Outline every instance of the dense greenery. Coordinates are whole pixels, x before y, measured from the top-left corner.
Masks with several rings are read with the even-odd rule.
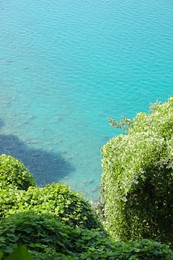
[[[172,244],[173,240],[173,96],[166,103],[162,104],[158,103],[153,106],[149,115],[145,113],[139,113],[128,126],[127,134],[122,134],[112,139],[102,148],[103,160],[103,168],[104,172],[102,178],[102,201],[104,208],[104,223],[106,227],[114,237],[125,241],[143,238],[148,238]]]
[[[34,212],[29,212],[19,213],[14,215],[9,218],[3,219],[0,223],[0,233],[3,238],[4,236],[4,241],[0,244],[0,248],[3,252],[7,253],[11,252],[11,248],[15,248],[15,244],[25,244],[32,251],[44,253],[44,255],[52,255],[58,252],[66,255],[70,255],[74,256],[74,253],[80,253],[85,252],[91,247],[97,248],[102,245],[107,246],[109,245],[105,239],[109,236],[105,233],[97,231],[92,232],[87,229],[73,228],[67,225],[65,225],[60,221],[50,215],[44,215],[40,216],[34,215]],[[111,244],[109,246],[111,249]]]
[[[19,213],[0,221],[0,233],[1,237],[0,242],[0,251],[4,252],[4,257],[16,249],[16,244],[25,244],[31,253],[34,259],[112,259],[173,259],[173,255],[170,249],[166,246],[152,241],[144,240],[134,243],[115,243],[106,232],[98,230],[92,230],[77,228],[73,228],[60,222],[50,215],[44,215],[40,216],[34,215],[32,211],[30,212]]]
[[[0,260],[12,260],[19,259],[23,260],[80,259],[124,259],[159,259],[168,260],[173,259],[173,253],[167,245],[142,238],[150,238],[172,244],[173,235],[173,208],[172,204],[173,188],[173,166],[172,162],[173,154],[173,111],[173,97],[166,104],[156,104],[150,114],[140,113],[131,121],[125,118],[118,124],[111,119],[111,124],[125,129],[126,133],[118,136],[110,141],[102,148],[104,173],[102,179],[102,195],[101,206],[104,219],[103,223],[112,236],[105,231],[96,214],[87,200],[83,199],[81,195],[74,192],[66,185],[53,183],[42,188],[35,187],[35,180],[22,163],[10,156],[0,155]],[[136,239],[139,241],[131,242]]]
[[[12,253],[6,257],[5,256],[5,260],[33,260],[33,258],[29,252],[28,251],[25,245],[18,245]],[[0,259],[4,258],[3,255],[5,254],[1,253],[0,258]]]
[[[6,187],[6,186],[11,184],[13,187],[17,187],[18,189],[27,190],[29,186],[35,186],[35,183],[34,179],[27,169],[23,164],[23,163],[19,161],[11,156],[8,156],[4,154],[2,155],[0,155],[0,187]]]
[[[56,217],[69,225],[76,227],[76,226],[90,229],[95,228],[99,228],[101,226],[96,215],[93,211],[90,205],[87,200],[83,199],[82,196],[77,193],[72,191],[68,186],[60,183],[56,184],[47,185],[43,188],[30,187],[27,191],[23,191],[15,189],[11,187],[7,187],[6,189],[0,189],[1,196],[0,197],[0,217],[3,218],[19,212],[30,210],[34,211],[37,215],[44,214],[50,214]]]

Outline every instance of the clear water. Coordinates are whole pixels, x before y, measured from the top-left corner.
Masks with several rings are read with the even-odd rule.
[[[0,146],[0,153],[10,154],[23,161],[34,175],[38,185],[42,185],[53,182],[62,182],[70,185],[73,189],[82,193],[91,200],[96,200],[99,195],[99,190],[101,170],[101,160],[100,147],[118,132],[108,125],[107,117],[119,119],[122,114],[132,118],[138,111],[148,111],[149,104],[157,100],[165,101],[173,92],[173,2],[169,0],[80,0],[7,0],[0,0]]]

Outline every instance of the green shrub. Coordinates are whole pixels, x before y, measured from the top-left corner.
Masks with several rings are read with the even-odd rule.
[[[4,218],[19,211],[19,208],[21,207],[22,201],[25,195],[26,195],[26,191],[22,190],[19,190],[15,187],[11,186],[7,186],[7,187],[3,189],[4,188],[0,187],[0,219]]]
[[[48,185],[43,188],[30,188],[27,193],[23,200],[23,203],[26,207],[26,209],[30,209],[42,214],[43,213],[48,213],[58,217],[66,223],[71,225],[90,229],[94,228],[98,228],[101,226],[99,222],[97,217],[88,201],[83,198],[82,199],[82,195],[72,191],[69,186],[63,184],[57,183],[59,184],[55,183]]]
[[[11,156],[8,156],[4,154],[2,155],[0,155],[0,187],[6,187],[10,185],[12,185],[18,188],[19,189],[27,190],[29,186],[34,186],[35,184],[34,178],[32,176],[27,169],[23,164],[23,163],[19,161]]]
[[[13,189],[2,189],[0,199],[0,217],[2,218],[13,214],[17,212],[31,210],[38,214],[50,214],[55,216],[60,219],[64,222],[72,226],[76,226],[89,229],[101,227],[96,214],[95,214],[87,200],[83,199],[81,195],[77,193],[72,191],[67,185],[54,183],[46,186],[43,188],[30,187],[26,192]]]
[[[33,212],[26,212],[24,213],[19,213],[8,218],[0,221],[0,250],[4,255],[5,257],[12,253],[17,248],[17,244],[26,245],[33,258],[38,260],[43,259],[65,259],[87,259],[124,259],[158,259],[156,260],[162,259],[167,260],[173,259],[173,252],[166,246],[156,242],[144,240],[138,242],[122,243],[118,242],[114,243],[107,233],[99,230],[90,230],[78,228],[73,228],[62,223],[49,215],[36,216]],[[22,253],[17,250],[12,256],[16,255],[16,253]],[[26,258],[20,258],[24,260]]]
[[[19,245],[10,255],[5,258],[5,260],[33,260],[33,258],[29,252],[28,251],[25,245]]]
[[[56,253],[61,253],[61,254],[74,256],[79,253],[86,252],[89,248],[94,246],[96,248],[100,246],[105,244],[108,236],[105,232],[101,232],[96,230],[92,231],[85,229],[77,228],[73,228],[69,226],[64,224],[50,215],[44,214],[39,216],[34,214],[34,212],[30,211],[16,214],[8,218],[4,219],[0,221],[0,252],[2,252],[6,255],[12,252],[16,248],[16,244],[25,244],[30,251],[40,252],[50,256]]]
[[[90,250],[86,253],[81,254],[80,258],[78,259],[86,259],[84,260],[92,259],[96,259],[101,260],[99,259],[120,260],[140,260],[138,259],[147,260],[169,260],[173,259],[173,253],[169,248],[168,246],[157,242],[145,239],[142,239],[144,240],[129,242],[124,243],[120,242],[115,242],[113,248],[106,247],[102,247],[96,250]]]
[[[114,237],[126,241],[130,239],[134,240],[142,238],[148,238],[168,243],[173,243],[173,163],[173,98],[171,98],[164,104],[157,103],[153,106],[150,114],[140,113],[134,118],[129,127],[127,134],[122,134],[112,139],[102,148],[103,162],[102,189],[102,201],[104,208],[104,224]]]

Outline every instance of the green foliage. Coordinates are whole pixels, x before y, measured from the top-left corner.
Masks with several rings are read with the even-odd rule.
[[[31,255],[28,251],[26,247],[27,246],[22,245],[20,246],[18,246],[13,253],[6,257],[5,260],[33,260],[32,256]]]
[[[118,242],[114,243],[107,233],[99,230],[90,230],[78,228],[73,228],[67,225],[66,225],[49,215],[36,216],[33,212],[26,212],[24,213],[19,213],[8,218],[0,221],[0,251],[4,253],[4,259],[12,253],[12,259],[19,259],[23,260],[28,258],[14,258],[14,255],[24,255],[28,256],[27,248],[20,247],[20,250],[16,250],[18,244],[25,244],[34,259],[40,260],[41,259],[86,259],[86,260],[91,259],[136,259],[173,259],[173,254],[168,247],[159,243],[145,240],[138,242],[122,243]]]
[[[4,218],[9,215],[13,214],[19,210],[21,203],[27,191],[19,190],[15,187],[11,186],[6,186],[8,187],[3,189],[1,186],[0,191],[0,219],[3,218]]]
[[[126,133],[128,129],[132,124],[132,121],[130,119],[123,116],[122,117],[120,121],[121,122],[118,122],[111,118],[109,118],[109,121],[110,125],[116,128],[118,128],[124,130]]]
[[[173,254],[169,247],[163,244],[145,239],[143,239],[143,240],[131,242],[122,243],[122,242],[115,242],[113,248],[99,248],[98,250],[88,251],[87,253],[83,253],[79,259],[105,259],[116,260],[114,259],[123,260],[140,260],[138,259],[147,260],[169,260],[173,259]]]
[[[60,219],[67,224],[75,227],[76,226],[90,229],[95,228],[101,227],[96,215],[93,211],[90,205],[87,200],[83,199],[81,195],[77,193],[72,191],[66,184],[55,184],[48,185],[43,188],[30,187],[27,191],[23,191],[11,188],[5,189],[0,190],[1,194],[0,199],[0,217],[3,218],[16,213],[16,212],[20,212],[30,210],[34,211],[37,214],[50,214]]]
[[[102,149],[103,160],[102,163],[103,167],[102,184],[102,201],[104,208],[104,222],[106,227],[114,237],[126,241],[130,239],[134,240],[142,238],[148,238],[168,243],[173,243],[173,206],[172,202],[173,194],[173,106],[173,98],[171,98],[164,104],[157,103],[153,108],[149,115],[142,113],[137,114],[128,130],[128,134],[122,134],[110,140]]]
[[[88,201],[83,199],[81,195],[74,192],[66,185],[54,183],[43,188],[33,187],[35,183],[32,176],[22,163],[10,156],[2,155],[0,161],[0,260],[12,260],[16,259],[27,260],[31,259],[38,260],[46,260],[106,259],[132,259],[173,259],[173,252],[165,245],[145,239],[137,242],[115,242],[112,238],[103,228]],[[169,99],[168,106],[159,104],[152,108],[152,113],[148,116],[143,113],[138,114],[133,123],[124,117],[118,126],[128,131],[128,135],[121,135],[109,142],[103,149],[104,158],[103,165],[105,170],[102,181],[102,202],[104,206],[105,225],[114,236],[125,240],[146,237],[150,237],[171,243],[173,222],[171,217],[173,212],[171,207],[173,191],[172,151],[173,143],[171,139],[173,132],[173,114],[173,100]],[[170,226],[166,226],[169,221]]]
[[[19,161],[11,156],[8,156],[4,154],[2,155],[0,155],[0,187],[6,187],[10,185],[17,187],[19,189],[27,190],[29,186],[34,186],[35,184],[34,178],[32,176],[27,169],[23,164],[23,163]]]
[[[57,253],[74,256],[83,252],[87,252],[88,249],[92,247],[97,248],[101,246],[109,246],[111,249],[110,240],[105,232],[101,232],[97,230],[91,231],[87,229],[73,228],[69,226],[64,224],[50,215],[44,214],[41,216],[34,215],[34,212],[25,212],[16,214],[8,218],[4,219],[0,221],[0,251],[6,255],[12,252],[16,248],[16,244],[25,244],[29,250],[44,254],[48,256],[51,256]]]

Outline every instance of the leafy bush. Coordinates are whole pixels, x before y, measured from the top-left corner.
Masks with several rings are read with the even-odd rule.
[[[23,163],[19,161],[11,156],[8,156],[4,154],[2,155],[0,155],[0,186],[2,187],[6,187],[10,185],[12,185],[18,188],[19,189],[27,190],[29,186],[34,186],[35,184],[34,178],[32,176],[27,169],[23,164]]]
[[[153,106],[150,114],[138,113],[129,126],[127,134],[122,134],[112,139],[102,148],[103,162],[102,189],[102,203],[104,207],[104,222],[106,227],[114,237],[125,241],[130,239],[134,240],[142,238],[148,238],[169,243],[173,242],[173,166],[173,96],[164,104],[157,103]]]
[[[72,191],[67,185],[54,183],[46,186],[43,188],[30,187],[26,192],[8,188],[9,189],[2,189],[0,199],[0,217],[2,218],[13,214],[17,212],[31,210],[38,214],[50,214],[55,216],[60,219],[64,222],[70,225],[89,229],[102,227],[97,217],[87,200],[83,199],[81,195],[77,193]]]
[[[73,228],[62,223],[49,215],[36,216],[33,212],[26,212],[14,215],[9,218],[0,221],[0,250],[4,255],[5,257],[14,251],[18,244],[25,244],[32,255],[34,259],[77,259],[124,259],[167,259],[173,259],[173,254],[168,247],[159,243],[146,240],[138,242],[122,243],[118,242],[114,243],[107,233],[99,230],[90,230],[78,228]],[[23,253],[17,250],[14,255]]]
[[[15,187],[11,186],[7,186],[7,187],[3,189],[4,188],[0,187],[0,219],[3,218],[4,218],[12,214],[13,214],[18,211],[21,205],[21,202],[26,194],[26,191],[20,190],[19,190]]]
[[[56,253],[61,253],[61,254],[74,256],[78,253],[86,252],[89,248],[94,246],[96,248],[105,244],[108,236],[106,232],[92,231],[86,229],[74,228],[64,224],[50,215],[44,214],[41,216],[34,215],[34,212],[25,212],[16,214],[8,218],[4,219],[0,221],[0,252],[7,254],[12,252],[16,248],[16,244],[23,244],[27,246],[29,250],[43,253],[47,255],[53,255]]]
[[[169,260],[173,259],[173,253],[169,248],[168,246],[157,242],[145,239],[142,239],[144,240],[129,242],[124,243],[120,242],[115,242],[113,248],[106,247],[102,247],[96,250],[88,250],[88,252],[81,255],[79,259],[87,259],[85,260],[92,259],[103,259],[116,260],[114,259],[123,260],[140,260],[138,259],[147,260]]]
[[[4,259],[7,260],[33,260],[32,256],[31,255],[28,251],[26,247],[27,246],[21,245],[19,245],[14,251],[14,252]],[[0,259],[2,259],[1,257]]]

